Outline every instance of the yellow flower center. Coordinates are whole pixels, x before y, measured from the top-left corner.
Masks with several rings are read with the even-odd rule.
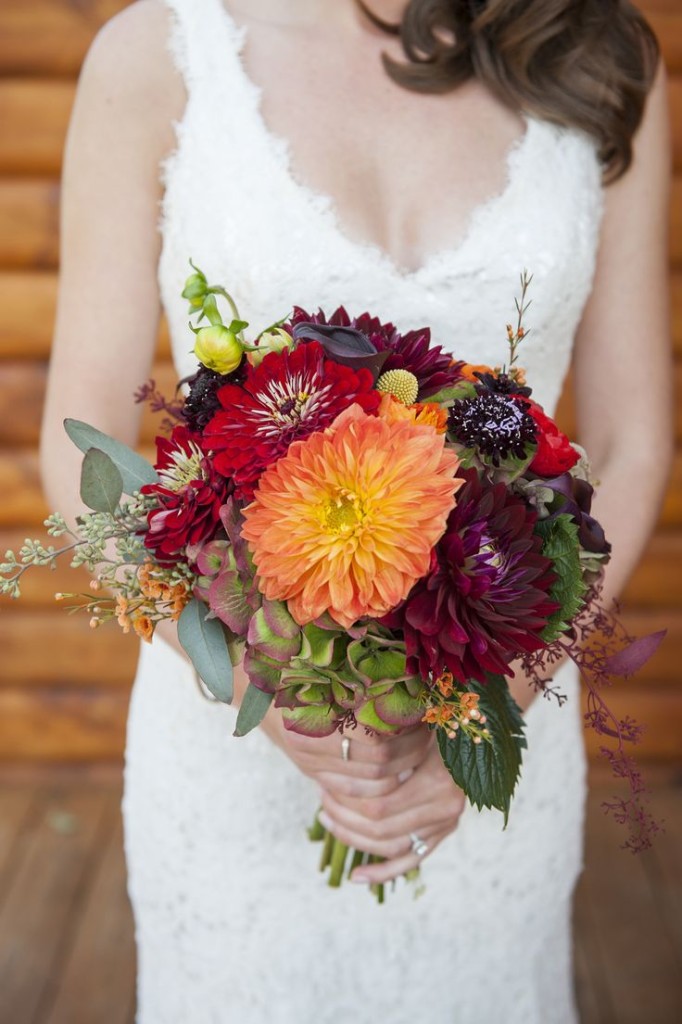
[[[377,380],[376,387],[379,392],[391,394],[407,407],[417,401],[419,385],[417,377],[409,371],[402,369],[386,371]]]
[[[361,499],[353,493],[344,490],[329,498],[321,507],[321,521],[328,531],[337,534],[347,533],[351,531],[363,521],[365,514]]]

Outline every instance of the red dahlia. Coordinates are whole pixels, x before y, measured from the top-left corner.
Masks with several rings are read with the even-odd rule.
[[[351,319],[344,307],[339,307],[328,319],[321,310],[316,314],[311,315],[299,307],[295,307],[291,326],[304,322],[349,327],[362,331],[379,352],[390,351],[389,355],[382,367],[382,372],[397,369],[404,369],[414,374],[419,383],[418,400],[421,401],[437,392],[442,388],[456,382],[460,376],[449,355],[442,352],[442,346],[431,347],[430,328],[411,331],[401,335],[391,323],[384,323],[367,313]]]
[[[170,438],[157,437],[157,468],[160,483],[143,486],[142,493],[156,499],[157,507],[150,511],[147,518],[148,528],[144,540],[145,546],[154,551],[160,562],[175,562],[184,559],[186,546],[212,540],[220,524],[219,512],[230,491],[229,483],[217,474],[199,447],[200,438],[184,426],[175,427]]]
[[[432,553],[429,573],[414,586],[404,602],[380,621],[389,627],[403,629],[408,657],[407,672],[427,678],[430,672],[437,677],[447,670],[462,683],[470,680],[485,681],[486,672],[507,674],[509,663],[521,653],[536,650],[544,646],[540,635],[556,605],[547,595],[554,578],[551,561],[541,554],[542,539],[533,532],[537,514],[521,499],[512,494],[504,484],[492,484],[478,476],[475,470],[460,470],[466,482],[457,494],[457,503],[449,516],[445,532]]]
[[[233,481],[236,498],[250,501],[262,472],[286,452],[293,441],[302,439],[332,423],[337,415],[353,403],[359,404],[366,413],[374,413],[382,397],[373,388],[373,374],[367,369],[355,370],[324,358],[324,350],[318,342],[306,342],[293,349],[266,355],[258,367],[249,367],[243,386],[228,384],[216,393],[222,407],[207,425],[203,438],[204,449],[210,452],[213,464],[219,473]]]
[[[527,403],[527,411],[535,424],[538,449],[529,467],[530,471],[540,476],[554,477],[570,470],[579,461],[579,454],[572,446],[568,437],[561,432],[553,420],[545,414],[544,410],[530,399]]]

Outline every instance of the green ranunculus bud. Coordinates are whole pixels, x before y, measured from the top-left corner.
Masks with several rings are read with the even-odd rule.
[[[238,367],[243,357],[243,347],[235,333],[223,325],[214,325],[200,328],[196,335],[194,353],[198,360],[207,368],[221,374],[229,373]]]
[[[290,334],[279,328],[273,328],[262,333],[258,339],[257,348],[247,353],[247,358],[250,364],[255,367],[261,363],[267,354],[271,352],[281,352],[289,348],[293,345],[293,340]]]
[[[208,283],[204,274],[195,267],[195,272],[186,280],[184,288],[182,292],[182,297],[188,300],[192,310],[198,310],[202,308],[205,299],[207,295]]]

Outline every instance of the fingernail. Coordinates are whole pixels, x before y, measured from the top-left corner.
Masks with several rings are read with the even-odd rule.
[[[318,812],[318,819],[321,824],[329,831],[331,831],[333,826],[331,820],[328,815],[323,811]]]
[[[350,881],[354,883],[367,884],[370,880],[367,876],[360,874],[354,873],[350,877]]]
[[[409,779],[414,772],[414,768],[409,768],[399,773],[398,778],[398,782],[402,783]]]

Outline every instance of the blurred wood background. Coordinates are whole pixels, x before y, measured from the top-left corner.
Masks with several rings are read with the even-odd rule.
[[[26,535],[38,535],[46,510],[40,491],[37,460],[39,424],[55,306],[58,256],[59,175],[64,138],[80,63],[98,26],[128,3],[122,0],[0,0],[0,426],[0,551],[18,546]],[[80,589],[71,570],[29,575],[21,603],[2,602],[0,613],[0,760],[81,762],[119,760],[123,747],[127,700],[137,654],[136,643],[111,626],[93,637],[86,616],[67,617],[53,597],[55,591]],[[618,683],[611,698],[615,710],[626,711],[649,726],[640,750],[642,757],[662,761],[679,758],[682,727],[682,695],[677,684],[682,663],[682,233],[682,0],[646,0],[642,7],[658,33],[669,70],[676,171],[671,212],[670,278],[673,297],[678,451],[673,476],[655,536],[626,593],[625,620],[638,634],[666,627],[670,633],[659,652],[634,681]],[[169,393],[173,378],[164,330],[159,337],[157,375]],[[571,430],[570,387],[562,402],[562,423]],[[150,443],[155,432],[152,420],[145,421],[143,444]]]

